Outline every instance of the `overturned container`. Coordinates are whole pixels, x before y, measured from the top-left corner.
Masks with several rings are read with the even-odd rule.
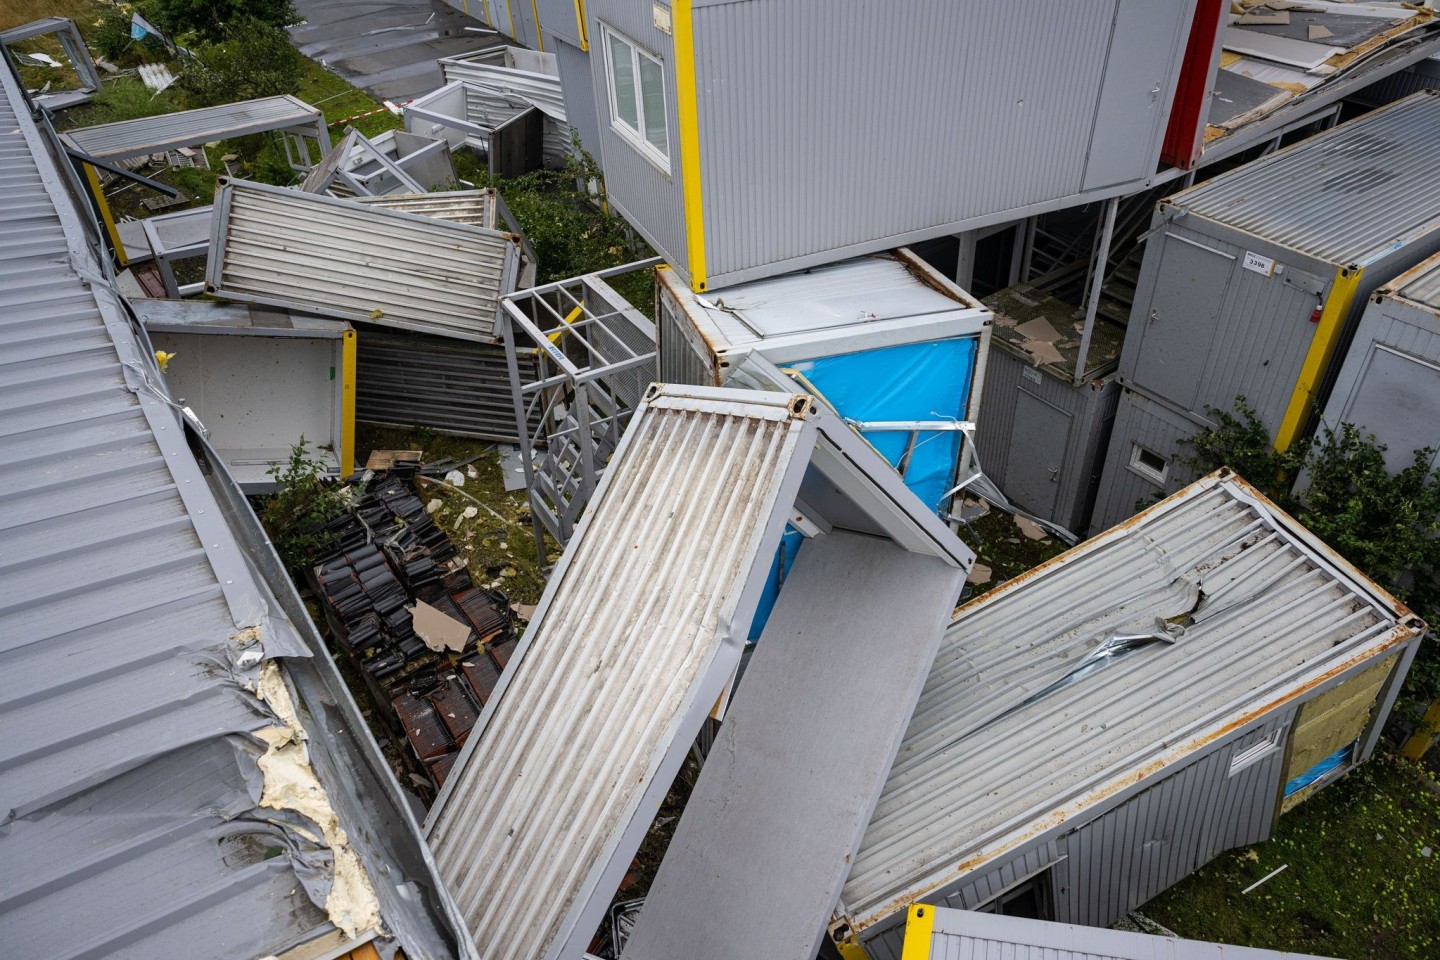
[[[963,607],[946,634],[857,855],[829,931],[846,957],[899,958],[906,908],[915,903],[1004,912],[1105,927],[1226,850],[1269,838],[1280,813],[1369,758],[1427,626],[1233,473],[1221,469],[1147,511]]]
[[[660,268],[656,295],[660,381],[704,386],[727,384],[751,353],[799,376],[802,388],[822,397],[900,471],[908,487],[931,509],[943,513],[969,449],[963,430],[978,413],[991,330],[991,310],[903,248],[806,271],[696,295],[674,271]]]

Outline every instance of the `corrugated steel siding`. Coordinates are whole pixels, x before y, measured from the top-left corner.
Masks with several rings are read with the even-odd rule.
[[[1383,108],[1171,197],[1169,203],[1188,211],[1188,216],[1205,217],[1334,264],[1369,264],[1413,236],[1440,229],[1440,180],[1413,176],[1440,152],[1440,93],[1431,90]]]
[[[550,956],[568,939],[588,940],[591,931],[566,929],[567,916],[590,896],[586,885],[635,816],[647,822],[655,811],[636,809],[670,742],[687,744],[698,730],[677,730],[681,716],[720,645],[776,503],[803,421],[791,420],[785,407],[746,403],[734,412],[704,412],[706,405],[642,408],[608,470],[581,532],[572,543],[508,672],[508,686],[493,701],[451,778],[452,792],[441,799],[429,842],[482,954],[511,959]]]
[[[122,158],[147,154],[171,144],[195,144],[224,139],[238,129],[269,125],[271,129],[315,124],[322,112],[289,94],[68,130],[66,134],[81,150],[98,158]]]
[[[562,167],[569,154],[570,138],[565,97],[562,93],[560,76],[506,67],[512,48],[501,47],[468,57],[444,58],[438,61],[445,83],[464,82],[466,91],[467,117],[470,121],[493,129],[527,109],[527,104],[534,104],[546,115],[544,149],[547,165],[556,168]],[[532,57],[550,55],[519,51]]]
[[[702,338],[681,306],[663,283],[657,283],[658,313],[658,378],[661,382],[702,386],[719,386],[719,377],[714,360],[700,345]]]
[[[640,234],[672,264],[686,264],[687,250],[679,133],[675,99],[674,53],[672,37],[654,28],[652,6],[621,0],[586,0],[585,6],[591,29],[590,67],[599,133],[600,159],[605,175],[607,194],[612,204],[619,208]],[[666,88],[667,136],[670,149],[669,173],[662,172],[611,127],[603,38],[599,24],[606,23],[663,61]],[[768,218],[755,223],[756,230],[769,230],[775,225]],[[697,36],[700,12],[695,12]],[[577,91],[570,90],[572,106]]]
[[[1291,283],[1303,274],[1324,287],[1324,297],[1333,285],[1333,276],[1308,273],[1314,266],[1297,256],[1287,259],[1285,249],[1253,243],[1249,248],[1286,266],[1286,270],[1271,277],[1242,267],[1246,246],[1204,233],[1204,221],[1186,218],[1155,233],[1148,241],[1133,316],[1147,319],[1159,301],[1189,282],[1190,257],[1206,256],[1228,281],[1214,292],[1220,303],[1187,301],[1153,322],[1132,324],[1122,349],[1119,371],[1125,383],[1165,397],[1198,417],[1206,416],[1207,406],[1231,411],[1237,396],[1244,396],[1262,421],[1273,430],[1278,427],[1292,395],[1303,364],[1318,326],[1310,321],[1314,308],[1324,301]],[[1172,336],[1177,330],[1190,341],[1183,355],[1200,368],[1194,393],[1176,388],[1177,381],[1168,376],[1148,377],[1148,355],[1153,337]],[[1166,257],[1173,252],[1177,258],[1172,264]],[[1212,310],[1219,315],[1209,323]]]
[[[848,10],[841,16],[822,0],[754,0],[696,8],[695,26],[707,264],[715,287],[727,282],[727,274],[863,242],[891,238],[885,247],[918,230],[942,235],[950,224],[1080,192],[1116,9],[1115,0],[1095,0],[1059,5],[1034,0],[997,4],[965,4],[942,0]],[[1178,2],[1175,15],[1188,20],[1189,3]],[[611,187],[628,209],[631,194]],[[1014,55],[1020,37],[1026,53]]]
[[[1430,58],[1419,62],[1404,70],[1391,74],[1383,79],[1360,90],[1353,97],[1361,103],[1387,104],[1421,91],[1440,89],[1440,61]]]
[[[1190,764],[1064,838],[1067,860],[1062,868],[1066,890],[1064,905],[1054,919],[1095,927],[1106,927],[1229,849],[1267,839],[1275,816],[1284,752],[1278,748],[1231,776],[1230,763],[1236,753],[1273,735],[1283,738],[1295,713],[1291,710],[1271,715],[1261,728],[1227,741]]]
[[[356,419],[363,421],[403,427],[424,427],[456,435],[511,442],[519,442],[504,350],[502,346],[404,331],[389,330],[357,322],[357,362]],[[534,356],[523,354],[518,358],[523,382],[536,379]],[[532,437],[540,426],[537,410],[530,425]]]
[[[518,265],[518,247],[506,233],[383,209],[367,209],[350,202],[240,181],[227,181],[216,195],[216,209],[224,228],[212,236],[206,289],[231,298],[272,303],[344,318],[473,340],[489,340],[494,333],[501,295],[514,288]]]
[[[1121,794],[1126,776],[1148,764],[1183,764],[1210,751],[1244,710],[1306,696],[1312,678],[1361,656],[1382,656],[1415,631],[1351,569],[1340,575],[1303,542],[1295,522],[1248,501],[1250,494],[1232,482],[1212,476],[1123,530],[1084,544],[1048,569],[965,607],[947,633],[842,897],[858,930],[883,920],[908,903],[965,876],[952,870],[981,851],[1026,836],[1037,820],[1068,809],[1072,823]],[[1020,703],[1072,671],[1078,656],[1114,633],[1131,633],[1177,615],[1193,616],[1177,644],[1153,646],[1115,661],[1108,668],[1020,707]],[[1156,690],[1185,691],[1183,696],[1155,697]]]
[[[1186,442],[1206,426],[1181,415],[1140,391],[1127,387],[1120,397],[1102,469],[1090,525],[1090,532],[1098,533],[1132,516],[1139,510],[1138,503],[1149,503],[1175,492],[1194,477],[1194,472],[1172,458],[1194,456],[1194,449]],[[1149,451],[1171,459],[1167,480],[1163,487],[1130,467],[1132,445],[1137,443]]]
[[[590,54],[567,42],[557,43],[556,53],[562,87],[567,103],[567,119],[569,124],[579,135],[582,146],[598,164],[602,158],[600,122],[595,91],[595,78],[591,68]],[[573,0],[569,0],[564,5],[571,10],[573,19]],[[591,50],[598,53],[598,47],[592,46]],[[542,6],[542,20],[546,14]]]
[[[1072,383],[1060,380],[1005,348],[998,340],[992,339],[985,375],[981,417],[977,420],[976,450],[987,475],[1006,491],[1006,464],[1010,458],[1018,395],[1023,390],[1051,405],[1071,413],[1054,510],[1046,518],[1079,533],[1086,529],[1119,398],[1119,386],[1112,378],[1075,387]]]

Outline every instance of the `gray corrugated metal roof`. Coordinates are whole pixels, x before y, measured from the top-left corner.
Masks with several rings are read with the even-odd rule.
[[[1164,203],[1245,231],[1336,265],[1367,264],[1440,222],[1440,179],[1420,175],[1440,152],[1440,97],[1427,90],[1177,194]]]
[[[494,333],[501,295],[514,289],[518,274],[519,247],[511,235],[483,228],[245,181],[222,180],[215,204],[218,223],[212,234],[206,288],[227,297],[276,305],[411,330],[475,340],[489,340]]]
[[[408,194],[393,194],[382,196],[353,198],[355,202],[446,220],[494,229],[506,229],[497,216],[496,192],[492,187],[487,189]]]
[[[928,953],[917,944],[914,956],[938,960],[1325,960],[1306,954],[1215,944],[1192,940],[927,906],[921,908],[934,914]],[[912,911],[910,923],[924,930],[923,922],[917,923]],[[907,930],[906,957],[910,957],[910,935]]]
[[[310,126],[323,121],[321,111],[289,94],[69,130],[65,134],[79,149],[96,158],[123,159],[262,131]]]
[[[1243,715],[1294,696],[1308,683],[1348,664],[1392,648],[1414,634],[1412,617],[1290,519],[1263,501],[1243,482],[1215,475],[964,608],[947,633],[841,898],[861,930],[1012,848],[1040,817],[1053,825],[1084,808],[1143,765],[1157,769],[1194,752]],[[1174,645],[1157,644],[1122,657],[1103,671],[1023,706],[1025,699],[1071,672],[1080,658],[1110,636],[1154,631],[1157,620],[1192,618]]]
[[[266,560],[246,553],[202,473],[144,347],[105,281],[60,168],[24,107],[23,95],[7,68],[0,73],[0,285],[6,300],[0,319],[0,641],[0,898],[0,939],[10,957],[231,957],[275,954],[335,929],[328,917],[374,935],[373,886],[351,843],[329,842],[343,818],[334,780],[289,780],[318,804],[334,804],[337,820],[317,826],[273,793],[287,775],[262,772],[258,758],[296,760],[295,733],[313,734],[305,769],[368,776],[357,759],[335,757],[313,714],[301,732],[294,711],[300,680],[276,658],[309,657],[309,650],[249,563]],[[347,897],[331,880],[339,868],[354,880]],[[415,930],[411,918],[387,920]]]
[[[1391,287],[1396,294],[1404,298],[1440,311],[1440,254],[1422,263],[1398,279]]]

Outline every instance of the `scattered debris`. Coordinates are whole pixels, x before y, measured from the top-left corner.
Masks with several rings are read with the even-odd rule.
[[[1286,863],[1272,871],[1242,890],[1242,894],[1248,894],[1287,869],[1290,864]]]

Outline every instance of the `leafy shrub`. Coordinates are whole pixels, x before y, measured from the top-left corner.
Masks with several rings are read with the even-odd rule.
[[[118,9],[108,9],[87,32],[87,43],[104,59],[118,63],[132,52],[131,15]]]
[[[176,84],[192,107],[212,106],[243,100],[291,93],[298,89],[303,73],[303,58],[290,43],[288,36],[282,28],[254,20],[246,20],[225,27],[222,42],[200,46],[193,60],[186,65]]]
[[[281,28],[296,23],[299,19],[291,0],[143,0],[137,5],[141,15],[174,38],[189,34],[204,42],[215,43],[226,39],[228,29],[250,20],[275,28]]]
[[[335,542],[334,535],[325,529],[325,524],[339,516],[347,509],[346,497],[340,488],[326,479],[324,462],[307,455],[307,442],[303,436],[293,447],[288,461],[267,471],[280,487],[276,493],[264,498],[260,511],[260,518],[282,561],[293,574],[316,564],[330,552]]]

